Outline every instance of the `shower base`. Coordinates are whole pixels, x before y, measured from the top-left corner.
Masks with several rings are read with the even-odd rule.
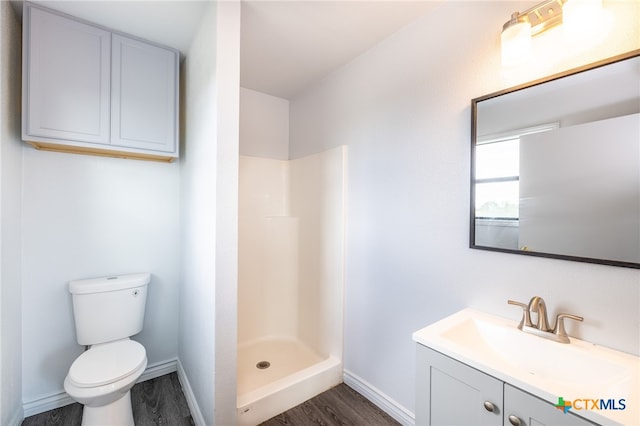
[[[342,364],[337,358],[320,356],[300,341],[294,339],[272,337],[239,345],[238,350],[237,395],[238,425],[255,425],[295,406],[342,382]]]

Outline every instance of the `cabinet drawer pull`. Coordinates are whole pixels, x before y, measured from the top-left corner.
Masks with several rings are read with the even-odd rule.
[[[494,412],[495,408],[494,404],[489,401],[485,401],[484,404],[483,403],[485,409],[490,412]]]
[[[513,415],[509,415],[508,419],[511,425],[515,426],[519,426],[521,425],[521,421],[517,416]]]

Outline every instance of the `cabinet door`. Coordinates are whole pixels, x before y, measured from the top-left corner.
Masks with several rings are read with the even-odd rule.
[[[112,134],[111,145],[172,153],[177,152],[177,73],[178,57],[175,51],[144,43],[137,40],[114,34],[112,38],[113,49],[112,54]]]
[[[504,393],[504,426],[550,426],[554,425],[573,426],[593,426],[594,424],[587,420],[579,417],[570,412],[566,413],[549,403],[508,384],[505,384]]]
[[[416,407],[416,425],[502,425],[502,404],[503,382],[426,347],[418,344],[418,383]]]
[[[32,140],[37,137],[96,143],[109,143],[110,83],[110,33],[106,31],[25,4],[25,13],[23,81],[24,86],[23,123],[24,140]]]

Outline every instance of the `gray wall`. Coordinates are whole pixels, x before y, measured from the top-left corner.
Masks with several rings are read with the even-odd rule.
[[[179,165],[38,151],[20,141],[19,125],[20,109],[20,25],[8,2],[2,2],[2,45],[3,117],[9,117],[12,124],[3,125],[2,144],[2,334],[3,367],[11,371],[2,377],[2,400],[19,401],[21,415],[22,405],[37,412],[65,400],[63,381],[70,365],[85,348],[76,342],[71,299],[67,286],[68,280],[116,274],[147,271],[152,273],[143,332],[133,337],[145,346],[150,366],[174,368],[178,350],[179,244]],[[3,58],[12,58],[10,63]]]
[[[203,16],[183,66],[184,80],[183,92],[184,146],[181,156],[181,281],[179,339],[179,372],[185,379],[187,398],[199,407],[199,412],[193,412],[198,424],[235,424],[236,405],[237,277],[238,154],[239,80],[239,2],[212,2]]]
[[[22,363],[21,288],[21,221],[22,169],[19,108],[20,100],[20,64],[21,52],[20,25],[8,2],[0,2],[0,243],[0,382],[2,386],[0,401],[0,424],[7,425],[18,424],[22,416]]]
[[[291,158],[297,158],[343,144],[348,145],[348,213],[345,340],[345,370],[360,378],[401,406],[413,411],[415,379],[413,332],[466,306],[518,320],[521,313],[506,304],[508,298],[525,301],[537,294],[546,299],[552,315],[562,310],[584,316],[586,320],[568,330],[572,335],[632,353],[640,354],[640,271],[629,269],[468,249],[469,215],[470,99],[547,75],[638,48],[638,4],[634,2],[607,2],[616,28],[601,45],[581,53],[561,49],[561,43],[551,43],[561,34],[553,30],[533,40],[536,51],[542,43],[549,45],[533,66],[505,71],[500,64],[499,34],[503,23],[518,6],[511,2],[444,2],[431,13],[391,36],[291,102]]]

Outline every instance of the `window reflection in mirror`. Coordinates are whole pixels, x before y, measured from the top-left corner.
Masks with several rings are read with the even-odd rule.
[[[477,138],[475,152],[475,208],[476,244],[482,246],[492,246],[515,250],[519,249],[519,213],[520,197],[519,184],[520,162],[520,140],[524,136],[558,128],[558,123],[552,123],[513,131],[496,135],[484,135]]]
[[[472,100],[472,205],[470,247],[640,268],[640,87],[638,83],[640,61],[636,52],[516,88]]]

